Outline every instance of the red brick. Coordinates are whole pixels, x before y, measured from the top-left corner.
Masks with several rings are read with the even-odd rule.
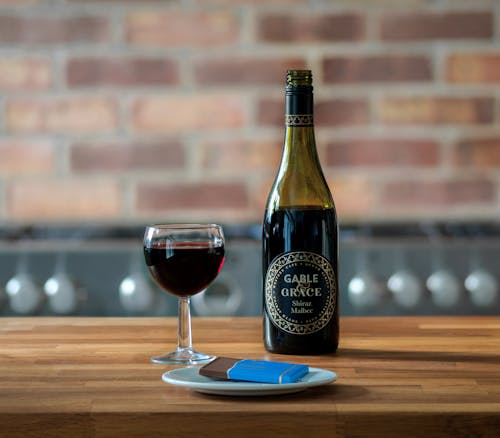
[[[472,139],[460,141],[454,149],[453,158],[453,162],[458,165],[475,167],[476,168],[493,168],[497,169],[500,165],[500,137],[492,137],[490,138]]]
[[[32,17],[0,14],[0,43],[27,44],[49,44],[87,42],[103,42],[108,41],[110,33],[109,28],[109,24],[106,18],[95,16],[78,16],[65,18],[43,17]]]
[[[399,98],[396,97],[392,98],[386,98],[379,103],[378,113],[383,122],[391,124],[485,124],[493,122],[494,99],[490,98],[480,98],[440,97],[417,97]]]
[[[33,222],[43,220],[55,221],[70,220],[80,221],[90,219],[116,218],[120,212],[120,189],[116,182],[108,180],[93,180],[38,180],[20,181],[12,183],[7,192],[7,212],[10,219]]]
[[[102,58],[89,57],[85,58],[76,58],[69,60],[66,72],[68,85],[73,86],[103,86],[101,85],[122,86],[173,85],[178,83],[178,73],[177,64],[171,60],[155,58]]]
[[[244,110],[245,102],[235,95],[221,94],[198,94],[194,95],[160,96],[142,97],[136,100],[133,105],[133,126],[137,131],[158,132],[171,132],[188,131],[198,129],[204,129],[208,130],[220,128],[233,128],[242,126],[244,122]]]
[[[270,0],[197,0],[192,4],[197,5],[205,6],[222,5],[247,4],[252,5],[266,3]],[[138,0],[64,0],[67,2],[80,2],[87,3],[91,2],[100,3],[134,3]],[[286,4],[295,3],[299,3],[303,0],[274,0],[273,3],[276,4],[281,3]],[[148,2],[155,3],[161,3],[166,1],[164,0],[147,0]],[[3,1],[16,1],[14,0],[0,0],[0,4]]]
[[[360,217],[364,219],[370,216],[378,204],[377,191],[378,185],[359,174],[339,178],[338,176],[333,178],[327,177],[328,183],[334,199],[338,216],[343,221],[348,221],[351,219]]]
[[[29,57],[22,58],[6,57],[0,58],[0,89],[9,90],[43,90],[49,88],[52,84],[53,78],[51,65],[48,59]]]
[[[278,14],[269,14],[261,15],[258,19],[257,25],[258,29],[258,38],[260,41],[281,43],[300,42],[321,42],[344,41],[357,41],[365,38],[365,20],[362,15],[349,13],[343,14],[330,14],[326,13],[316,14],[312,13],[302,14],[288,14],[280,13]]]
[[[28,174],[48,174],[54,171],[55,165],[55,155],[54,146],[51,141],[37,140],[12,140],[0,140],[0,175],[14,176]]]
[[[131,3],[137,3],[137,0],[64,0],[65,2],[72,3],[100,3],[106,5],[107,3],[112,4],[119,3],[117,4],[124,3],[126,4]],[[160,3],[166,1],[164,0],[147,0],[148,3]]]
[[[500,83],[500,53],[470,53],[468,54],[455,54],[448,57],[446,67],[448,81],[456,83]]]
[[[187,210],[214,209],[236,209],[248,207],[248,197],[246,189],[244,185],[237,183],[206,183],[192,184],[150,184],[144,183],[138,186],[136,197],[137,203],[137,209],[142,212],[147,211],[164,211]]]
[[[492,181],[480,177],[475,178],[452,180],[437,180],[433,181],[425,180],[401,180],[389,182],[382,187],[382,203],[388,206],[393,206],[395,205],[413,207],[435,206],[440,207],[464,204],[472,204],[492,202],[496,200],[496,190],[495,185]]]
[[[182,144],[176,140],[165,140],[161,142],[147,143],[115,143],[111,142],[87,143],[77,143],[71,147],[71,167],[73,171],[80,172],[107,171],[119,171],[149,169],[173,169],[177,168],[182,169],[185,164],[185,154]]]
[[[428,140],[388,139],[363,139],[359,140],[340,141],[331,143],[327,146],[326,163],[329,166],[364,166],[373,167],[396,166],[436,166],[439,162],[439,146],[436,142]]]
[[[282,143],[268,140],[260,141],[248,141],[235,139],[231,141],[220,141],[203,144],[199,150],[201,163],[204,168],[217,171],[219,173],[226,173],[239,174],[244,171],[258,172],[263,173],[274,174],[277,170],[283,147]]]
[[[354,125],[367,124],[370,118],[368,102],[362,99],[333,99],[335,100],[316,101],[314,118],[316,126],[347,125]],[[263,125],[284,126],[284,100],[275,100],[266,98],[260,100],[258,103],[257,119],[259,124]]]
[[[370,115],[369,103],[363,99],[334,99],[332,100],[322,100],[316,101],[314,118],[316,126],[349,125],[363,125],[369,123]]]
[[[6,127],[9,131],[22,132],[76,133],[91,133],[112,131],[117,125],[117,106],[113,99],[97,97],[45,97],[47,98],[19,99],[13,99],[7,102],[5,122]]]
[[[206,47],[233,44],[238,40],[240,24],[232,13],[223,11],[207,12],[191,12],[171,11],[167,12],[149,11],[131,12],[126,18],[126,31],[127,39],[130,43],[143,45],[156,46],[193,47]]]
[[[267,59],[263,58],[251,59],[228,59],[228,58],[216,59],[210,58],[196,63],[194,69],[195,77],[197,82],[204,85],[241,85],[264,84],[283,84],[284,82],[287,69],[301,69],[306,68],[306,64],[303,58],[279,58]]]
[[[375,56],[360,56],[356,57],[348,56],[338,56],[325,59],[323,63],[323,68],[324,82],[329,83],[386,82],[403,82],[428,81],[432,79],[432,75],[430,59],[425,56],[391,55]]]
[[[269,194],[274,182],[277,171],[277,166],[272,174],[271,174],[260,177],[256,183],[252,187],[251,195],[253,200],[253,208],[259,211],[262,216],[266,206]],[[261,221],[263,217],[259,217],[257,220]]]
[[[458,12],[428,13],[427,12],[401,13],[388,14],[382,17],[381,24],[381,37],[385,40],[396,40],[400,41],[407,40],[455,39],[490,39],[493,35],[493,15],[489,12],[483,12],[462,11]]]
[[[260,125],[269,126],[275,126],[284,127],[284,118],[285,104],[284,100],[277,100],[269,98],[263,98],[258,101],[257,106],[257,121]]]
[[[261,6],[262,4],[266,5],[269,4],[269,0],[196,0],[195,3],[201,5],[205,6],[210,5],[242,5]],[[280,5],[299,4],[303,2],[303,0],[273,0],[273,5]]]
[[[100,3],[104,5],[109,4],[113,5],[117,3],[118,4],[123,3],[128,4],[133,3],[137,3],[137,0],[65,0],[66,2],[71,3]],[[164,2],[164,0],[147,0],[148,3],[159,3]]]

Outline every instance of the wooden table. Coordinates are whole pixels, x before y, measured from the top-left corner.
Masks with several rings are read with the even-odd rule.
[[[150,364],[149,356],[164,352],[175,344],[176,320],[169,318],[0,318],[0,437],[27,436],[193,436],[303,436],[426,436],[500,436],[500,317],[416,317],[412,318],[343,318],[341,326],[341,348],[336,355],[309,357],[271,355],[264,350],[261,340],[261,324],[258,318],[219,318],[193,319],[195,346],[206,352],[227,356],[295,361],[336,371],[339,375],[336,383],[285,396],[246,398],[204,395],[185,388],[168,385],[161,381],[161,374],[170,367]]]

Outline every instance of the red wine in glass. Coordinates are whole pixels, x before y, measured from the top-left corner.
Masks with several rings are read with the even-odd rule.
[[[219,225],[211,224],[164,224],[147,226],[144,238],[144,252],[146,264],[151,275],[163,290],[178,297],[179,307],[178,346],[174,351],[151,359],[153,363],[164,364],[193,364],[207,362],[214,357],[192,349],[191,332],[190,297],[206,289],[215,279],[219,273],[224,263],[224,237],[222,229]]]
[[[150,247],[144,247],[145,260],[151,274],[161,287],[172,294],[181,297],[191,296],[205,290],[215,279],[223,266],[224,258],[224,248],[222,244],[215,246],[208,242],[194,242],[181,242],[168,244],[161,242]]]

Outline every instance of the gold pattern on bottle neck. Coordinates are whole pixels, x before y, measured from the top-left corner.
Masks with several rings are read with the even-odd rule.
[[[313,115],[311,114],[293,114],[291,115],[285,115],[285,125],[288,126],[313,126]]]

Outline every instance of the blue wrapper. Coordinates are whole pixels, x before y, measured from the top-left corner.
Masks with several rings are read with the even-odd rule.
[[[199,374],[220,379],[280,384],[297,382],[310,371],[308,365],[270,361],[245,359],[243,360],[220,357],[199,369]]]
[[[308,366],[299,364],[277,362],[257,360],[241,360],[235,364],[232,368],[227,371],[228,377],[233,380],[252,381],[266,383],[292,383],[299,380],[308,373]]]

